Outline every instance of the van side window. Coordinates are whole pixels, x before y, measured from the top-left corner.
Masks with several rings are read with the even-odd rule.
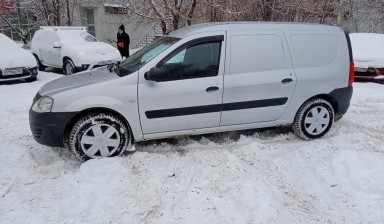
[[[296,34],[290,36],[295,56],[297,61],[296,64],[296,68],[303,68],[323,66],[329,65],[336,61],[338,57],[341,40],[340,36],[336,35],[318,34],[315,35],[311,34]]]
[[[231,37],[231,41],[230,68],[230,73],[233,74],[250,73],[277,70],[283,69],[285,65],[285,55],[283,45],[281,40],[279,36],[274,34],[259,34],[255,35],[235,35]]]
[[[175,52],[159,67],[169,78],[167,78],[168,81],[175,80],[198,78],[213,76],[217,76],[219,69],[221,46],[221,42],[208,42],[186,47],[182,47]]]

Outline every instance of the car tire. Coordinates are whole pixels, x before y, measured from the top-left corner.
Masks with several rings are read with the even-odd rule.
[[[33,82],[37,80],[37,77],[32,77],[30,78],[26,78],[25,81],[28,82]]]
[[[63,74],[69,76],[67,75],[71,75],[75,73],[76,73],[76,68],[74,64],[71,59],[67,59],[64,61],[63,68]]]
[[[132,136],[129,128],[122,119],[112,114],[106,113],[93,113],[80,118],[72,127],[68,135],[66,145],[76,156],[81,161],[86,161],[90,159],[120,156],[127,148],[131,149]]]
[[[319,98],[309,100],[301,106],[296,115],[293,125],[293,130],[296,135],[301,138],[305,140],[310,140],[319,138],[325,135],[329,131],[333,124],[335,115],[334,110],[331,104],[327,101]]]
[[[39,71],[45,71],[46,67],[47,66],[44,66],[38,57],[39,56],[34,55],[38,66]]]

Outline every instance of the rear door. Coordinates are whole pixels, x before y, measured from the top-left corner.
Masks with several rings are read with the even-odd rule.
[[[139,99],[139,110],[142,129],[144,134],[154,134],[158,133],[198,129],[205,128],[218,127],[220,123],[221,108],[223,89],[224,58],[225,46],[225,32],[216,32],[209,35],[205,34],[198,35],[180,46],[159,62],[156,66],[167,78],[157,82],[145,80],[144,75],[149,69],[142,72],[139,77],[138,95]]]
[[[278,30],[264,31],[240,31],[228,32],[228,41],[227,54],[229,56],[224,77],[223,111],[221,121],[221,126],[253,123],[273,121],[279,119],[283,115],[287,108],[294,92],[296,84],[296,77],[293,68],[286,40],[283,32]]]

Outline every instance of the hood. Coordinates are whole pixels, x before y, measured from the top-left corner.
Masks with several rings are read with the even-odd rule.
[[[7,49],[6,49],[0,53],[0,69],[10,68],[19,67],[27,67],[31,68],[37,66],[36,60],[32,54],[28,51],[21,48],[22,47],[16,46],[18,47]]]
[[[74,43],[70,45],[70,48],[80,53],[81,52],[83,52],[83,54],[101,54],[101,55],[110,53],[116,51],[116,49],[109,45],[105,43],[101,42],[90,42],[86,43]]]
[[[85,86],[103,82],[119,78],[115,72],[110,72],[107,67],[103,67],[89,71],[79,73],[72,75],[59,78],[47,83],[40,89],[39,94],[44,96],[45,95],[52,95],[73,89],[78,88]]]

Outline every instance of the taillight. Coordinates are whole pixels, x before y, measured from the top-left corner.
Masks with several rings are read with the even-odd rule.
[[[349,77],[348,86],[352,86],[354,81],[354,63],[352,60],[350,63]]]

